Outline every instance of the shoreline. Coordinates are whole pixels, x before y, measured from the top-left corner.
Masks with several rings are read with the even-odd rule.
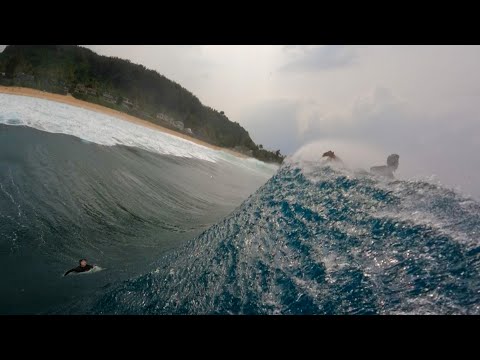
[[[211,149],[222,151],[243,159],[249,158],[249,156],[236,152],[230,149],[224,148],[210,144],[182,133],[175,131],[133,116],[104,106],[77,99],[70,95],[65,95],[55,94],[35,89],[12,86],[13,87],[0,85],[0,93],[15,95],[26,96],[48,100],[66,104],[105,114],[122,120],[131,122],[141,126],[172,135]]]

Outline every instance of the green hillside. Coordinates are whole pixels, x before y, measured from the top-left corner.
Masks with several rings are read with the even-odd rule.
[[[255,144],[246,130],[238,123],[230,121],[225,114],[202,104],[198,98],[180,85],[166,78],[155,71],[123,59],[101,56],[86,48],[68,45],[9,45],[0,55],[0,84],[8,86],[24,86],[61,94],[69,93],[74,97],[121,111],[143,119],[190,135],[214,145],[237,150],[263,161],[282,163],[283,157],[279,151],[273,152],[263,149]]]

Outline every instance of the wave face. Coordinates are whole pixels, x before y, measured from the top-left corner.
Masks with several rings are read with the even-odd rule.
[[[89,297],[92,292],[104,292],[117,283],[149,272],[160,257],[194,238],[230,213],[274,174],[274,167],[252,160],[245,160],[147,129],[140,139],[130,123],[74,107],[38,99],[0,94],[0,261],[4,270],[0,274],[1,293],[0,300],[0,314],[20,314],[41,313],[54,310],[69,302]],[[102,270],[85,276],[62,276],[65,271],[78,265],[78,260],[85,257]],[[149,145],[137,147],[137,142]],[[110,128],[102,127],[109,122]]]
[[[180,249],[162,258],[154,271],[127,281],[95,297],[92,301],[72,304],[65,312],[104,314],[480,314],[480,249],[479,245],[480,223],[480,204],[450,190],[426,182],[402,181],[385,182],[368,176],[357,176],[346,171],[312,165],[307,168],[289,163],[231,214]]]

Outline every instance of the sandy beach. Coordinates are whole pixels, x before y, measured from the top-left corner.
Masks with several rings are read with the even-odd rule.
[[[34,97],[58,102],[67,104],[102,113],[149,128],[154,130],[159,131],[173,135],[215,150],[220,150],[241,158],[247,158],[246,155],[224,148],[219,147],[194,138],[182,133],[177,132],[138,118],[113,109],[92,103],[77,99],[69,95],[60,95],[29,88],[17,87],[10,87],[0,86],[0,93]]]

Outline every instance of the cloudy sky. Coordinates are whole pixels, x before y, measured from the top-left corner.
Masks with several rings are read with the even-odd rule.
[[[183,86],[199,97],[203,103],[226,113],[232,121],[237,121],[248,130],[254,141],[272,149],[281,149],[282,153],[292,154],[306,144],[326,142],[353,145],[343,151],[360,151],[360,147],[375,149],[376,156],[370,161],[382,162],[389,153],[400,153],[399,177],[428,176],[435,175],[438,180],[450,186],[457,185],[467,193],[480,196],[480,46],[184,46],[132,46],[86,45],[99,54],[126,58],[154,69]]]

